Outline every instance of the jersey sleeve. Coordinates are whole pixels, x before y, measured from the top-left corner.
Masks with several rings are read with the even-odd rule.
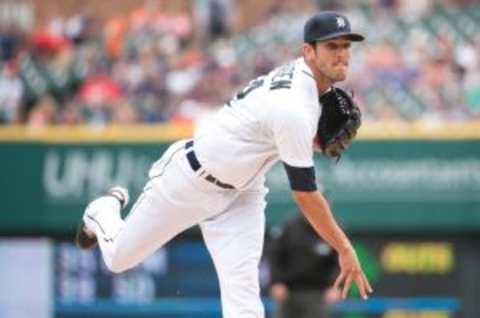
[[[273,132],[274,140],[279,154],[280,160],[289,166],[305,168],[314,166],[313,157],[313,139],[315,131],[312,127],[311,120],[305,112],[290,110],[289,111],[279,112],[275,112],[272,115],[271,126]]]

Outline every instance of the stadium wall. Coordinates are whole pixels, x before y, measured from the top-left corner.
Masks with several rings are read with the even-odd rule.
[[[317,172],[322,186],[342,224],[351,232],[449,232],[471,232],[480,229],[480,131],[478,123],[437,127],[417,124],[386,123],[366,126],[362,130],[358,140],[341,160],[339,164],[320,156],[316,158]],[[119,183],[129,187],[135,197],[140,192],[144,184],[149,166],[155,161],[172,141],[191,136],[193,129],[188,125],[173,126],[123,126],[94,129],[90,127],[57,127],[36,129],[24,127],[0,127],[0,164],[2,176],[0,186],[3,199],[2,213],[4,217],[0,225],[0,234],[16,235],[35,234],[54,236],[71,234],[87,202],[113,184]],[[288,190],[288,182],[280,164],[268,174],[267,183],[270,189],[267,216],[269,226],[281,221],[296,210]]]

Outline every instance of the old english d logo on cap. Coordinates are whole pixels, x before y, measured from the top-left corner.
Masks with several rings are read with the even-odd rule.
[[[336,19],[338,29],[339,28],[344,28],[346,25],[346,23],[344,19],[342,18],[344,17],[338,16]]]

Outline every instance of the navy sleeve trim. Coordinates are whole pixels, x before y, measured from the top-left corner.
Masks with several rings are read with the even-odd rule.
[[[312,192],[317,190],[317,187],[315,173],[315,169],[313,166],[304,168],[302,167],[294,167],[287,164],[283,163],[287,173],[290,184],[291,190],[297,191]]]

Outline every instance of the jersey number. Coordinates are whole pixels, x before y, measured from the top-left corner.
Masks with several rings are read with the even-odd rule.
[[[262,86],[263,85],[265,76],[261,76],[249,82],[249,84],[242,90],[236,94],[235,98],[238,99],[242,99],[244,98],[250,93],[254,90]]]

